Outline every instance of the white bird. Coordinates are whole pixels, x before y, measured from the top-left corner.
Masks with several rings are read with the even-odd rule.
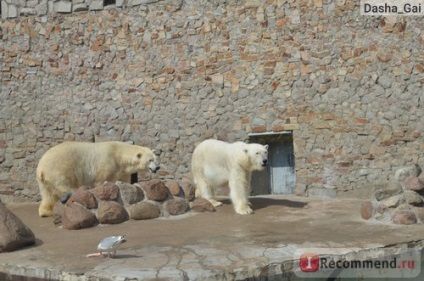
[[[108,258],[113,257],[116,255],[116,251],[117,249],[121,244],[126,242],[126,235],[122,235],[124,236],[111,236],[107,237],[100,241],[97,248],[99,252],[97,253],[92,254],[88,254],[87,257],[91,257],[107,255]]]

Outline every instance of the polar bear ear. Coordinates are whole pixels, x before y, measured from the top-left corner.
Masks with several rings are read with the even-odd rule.
[[[269,145],[264,145],[265,149],[268,150]]]

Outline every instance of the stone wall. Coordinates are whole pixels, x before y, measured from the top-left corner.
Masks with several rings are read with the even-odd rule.
[[[84,11],[65,15],[54,12],[2,20],[0,27],[0,91],[0,198],[4,201],[38,200],[39,196],[35,179],[35,169],[38,161],[46,149],[65,140],[89,141],[114,140],[130,141],[156,149],[163,164],[159,177],[178,180],[189,173],[191,154],[196,144],[206,138],[214,137],[229,141],[248,140],[248,133],[293,130],[298,195],[312,188],[324,193],[332,188],[341,191],[363,188],[391,178],[398,168],[411,164],[424,165],[424,115],[423,94],[424,74],[423,17],[374,17],[360,16],[357,1],[331,0],[270,0],[266,1],[180,0],[109,8],[101,11]],[[22,1],[24,3],[62,3],[66,1],[35,1]],[[10,0],[1,0],[3,15],[5,3],[10,7]],[[97,1],[77,1],[88,5]]]

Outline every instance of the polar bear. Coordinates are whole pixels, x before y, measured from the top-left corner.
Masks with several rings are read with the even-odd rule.
[[[254,143],[250,144],[242,142],[228,143],[213,139],[202,141],[195,149],[192,156],[192,171],[195,185],[197,186],[196,195],[204,198],[210,201],[215,207],[223,204],[213,199],[215,188],[225,185],[229,185],[230,197],[236,213],[244,215],[252,213],[248,199],[252,171],[258,170],[262,170],[267,166],[268,146]]]
[[[42,199],[39,208],[39,216],[43,217],[52,215],[52,209],[57,200],[62,196],[77,189],[81,186],[86,186],[93,187],[107,181],[116,181],[130,178],[130,175],[142,170],[148,169],[152,172],[156,172],[159,168],[157,162],[157,158],[153,151],[146,147],[139,146],[117,141],[112,141],[108,142],[91,143],[85,142],[65,142],[49,149],[40,160],[37,167],[36,176],[40,192]]]

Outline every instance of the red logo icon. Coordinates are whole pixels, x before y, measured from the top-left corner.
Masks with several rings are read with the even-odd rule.
[[[299,260],[300,268],[303,272],[314,272],[318,271],[319,267],[319,256],[315,254],[311,253],[306,253],[301,255]]]

